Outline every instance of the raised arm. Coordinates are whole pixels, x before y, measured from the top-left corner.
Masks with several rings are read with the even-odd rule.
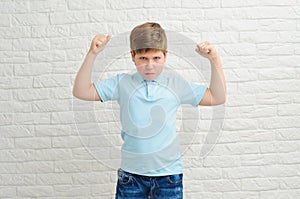
[[[101,100],[92,82],[91,83],[91,78],[92,68],[95,60],[98,54],[103,50],[110,39],[112,37],[109,35],[96,35],[93,39],[89,50],[77,74],[73,88],[73,96],[83,100],[93,101],[97,101]]]
[[[208,106],[212,106],[217,105],[224,104],[226,100],[226,82],[225,80],[221,62],[220,58],[217,53],[214,47],[209,42],[205,42],[197,45],[195,50],[201,55],[209,59],[211,66],[211,76],[210,85],[199,104],[199,105]]]

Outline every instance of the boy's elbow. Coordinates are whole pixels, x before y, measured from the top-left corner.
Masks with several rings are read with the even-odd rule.
[[[73,96],[79,99],[82,99],[82,96],[80,95],[80,91],[79,93],[76,89],[73,89],[72,94]]]
[[[226,100],[226,95],[223,96],[223,97],[216,100],[213,100],[212,106],[215,106],[225,104]]]
[[[77,99],[77,94],[73,89],[72,93],[73,97],[76,97]]]

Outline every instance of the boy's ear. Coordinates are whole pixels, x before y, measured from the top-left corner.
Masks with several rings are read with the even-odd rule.
[[[168,50],[166,50],[164,54],[166,60],[168,54]]]
[[[135,55],[133,51],[132,50],[130,51],[132,60],[134,62]]]

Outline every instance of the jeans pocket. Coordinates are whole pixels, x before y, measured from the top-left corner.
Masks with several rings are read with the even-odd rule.
[[[128,173],[124,171],[121,169],[119,169],[118,172],[118,183],[121,185],[126,185],[130,183],[131,183],[132,179],[132,176]]]
[[[180,174],[174,174],[176,175],[171,175],[167,177],[168,180],[170,184],[178,184],[182,183],[182,176],[184,175]]]

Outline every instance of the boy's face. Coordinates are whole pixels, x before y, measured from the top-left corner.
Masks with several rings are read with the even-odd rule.
[[[135,55],[131,52],[133,62],[135,63],[136,67],[136,68],[139,73],[144,79],[149,81],[154,79],[162,72],[166,58],[166,52],[165,55],[162,51],[158,50],[151,50],[146,52],[136,53]]]

